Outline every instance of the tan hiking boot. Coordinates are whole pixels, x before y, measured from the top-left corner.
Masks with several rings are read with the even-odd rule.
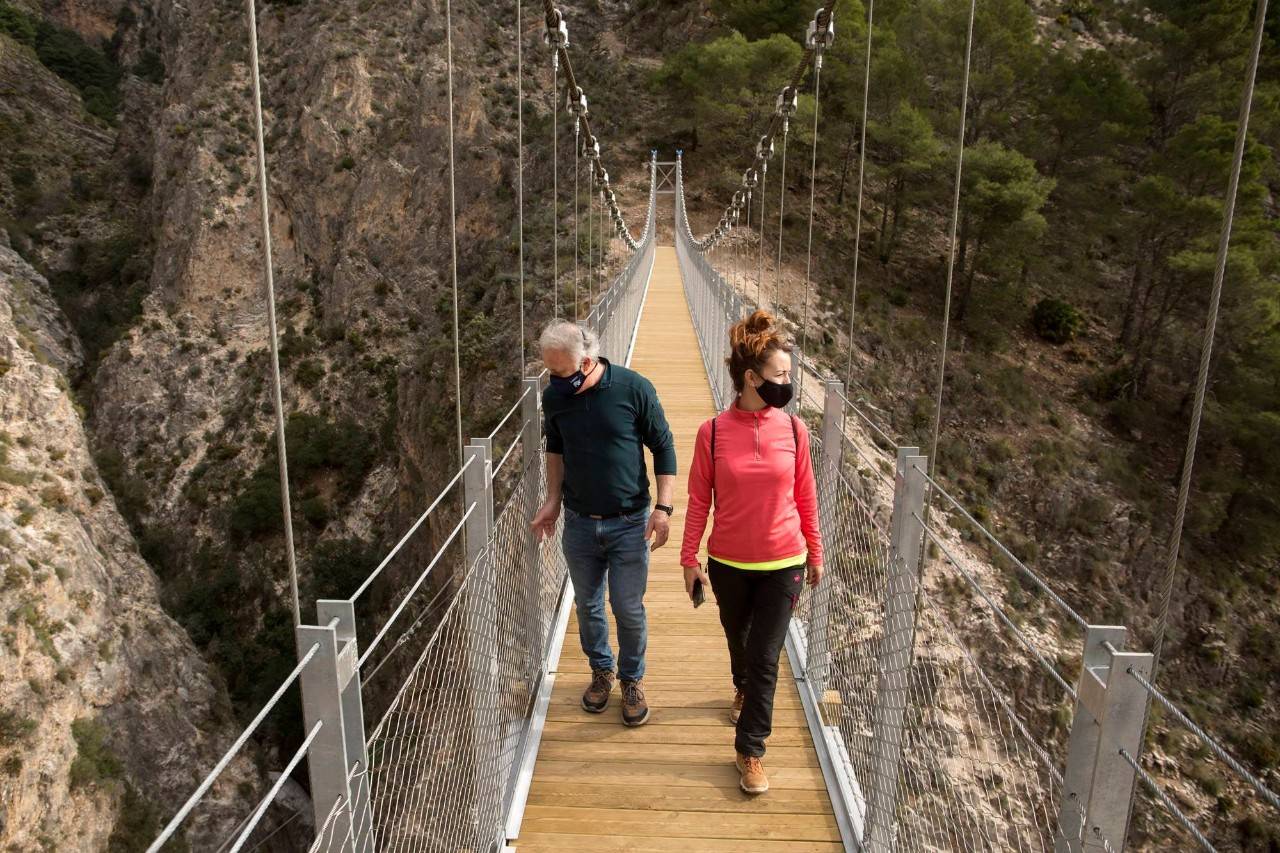
[[[645,698],[642,680],[622,681],[623,709],[623,721],[625,725],[634,727],[642,725],[648,721],[650,711]]]
[[[740,786],[743,791],[750,794],[760,794],[769,791],[769,783],[763,767],[762,760],[758,757],[738,754],[736,758],[736,765],[741,774]]]
[[[729,713],[729,717],[732,723],[736,725],[740,717],[745,699],[745,694],[743,690],[737,688],[732,706]]]
[[[606,709],[613,686],[615,677],[611,670],[593,670],[592,680],[582,696],[582,706],[585,711],[592,713],[601,713]]]

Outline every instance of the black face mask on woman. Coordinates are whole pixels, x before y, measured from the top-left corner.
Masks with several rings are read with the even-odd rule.
[[[757,392],[766,405],[775,408],[783,408],[791,401],[793,394],[793,387],[791,383],[776,383],[762,377],[762,385],[755,388]]]

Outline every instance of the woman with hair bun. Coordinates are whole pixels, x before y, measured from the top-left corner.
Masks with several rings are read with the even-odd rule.
[[[782,410],[792,398],[790,345],[781,337],[770,314],[760,309],[730,329],[730,352],[727,363],[738,396],[728,409],[700,426],[688,486],[689,504],[681,554],[686,590],[693,598],[697,582],[712,585],[728,644],[735,695],[730,717],[736,726],[735,748],[741,788],[757,795],[769,789],[761,758],[770,732],[779,658],[791,616],[806,578],[810,586],[817,585],[823,574],[816,491],[809,450],[809,434],[802,420]],[[714,521],[707,545],[707,571],[697,559],[710,510],[714,503]]]

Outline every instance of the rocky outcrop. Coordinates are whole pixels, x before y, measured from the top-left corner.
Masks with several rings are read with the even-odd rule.
[[[102,850],[113,833],[156,824],[177,809],[200,770],[210,768],[233,734],[228,705],[190,639],[160,607],[156,581],[99,474],[67,376],[83,356],[59,308],[48,295],[46,282],[3,242],[0,246],[0,625],[0,848],[28,850]],[[191,840],[226,831],[233,818],[225,809],[238,783],[251,778],[248,766],[232,766],[216,790],[222,806],[203,810],[189,828]]]

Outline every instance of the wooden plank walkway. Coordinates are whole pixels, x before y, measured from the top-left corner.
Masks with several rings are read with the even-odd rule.
[[[753,798],[740,791],[733,749],[734,729],[727,716],[733,695],[727,650],[713,600],[695,611],[685,595],[678,557],[687,502],[686,479],[697,429],[715,411],[684,294],[674,248],[659,246],[631,366],[654,382],[676,439],[679,469],[670,542],[652,556],[646,602],[649,624],[646,693],[652,709],[650,723],[632,730],[621,724],[621,695],[616,687],[607,711],[597,716],[582,711],[579,700],[591,673],[578,641],[576,619],[570,619],[519,838],[512,846],[523,853],[550,851],[605,851],[710,853],[750,851],[813,853],[841,850],[839,832],[785,652],[765,765],[772,785],[769,793]],[[610,615],[611,640],[616,651],[616,628]]]

